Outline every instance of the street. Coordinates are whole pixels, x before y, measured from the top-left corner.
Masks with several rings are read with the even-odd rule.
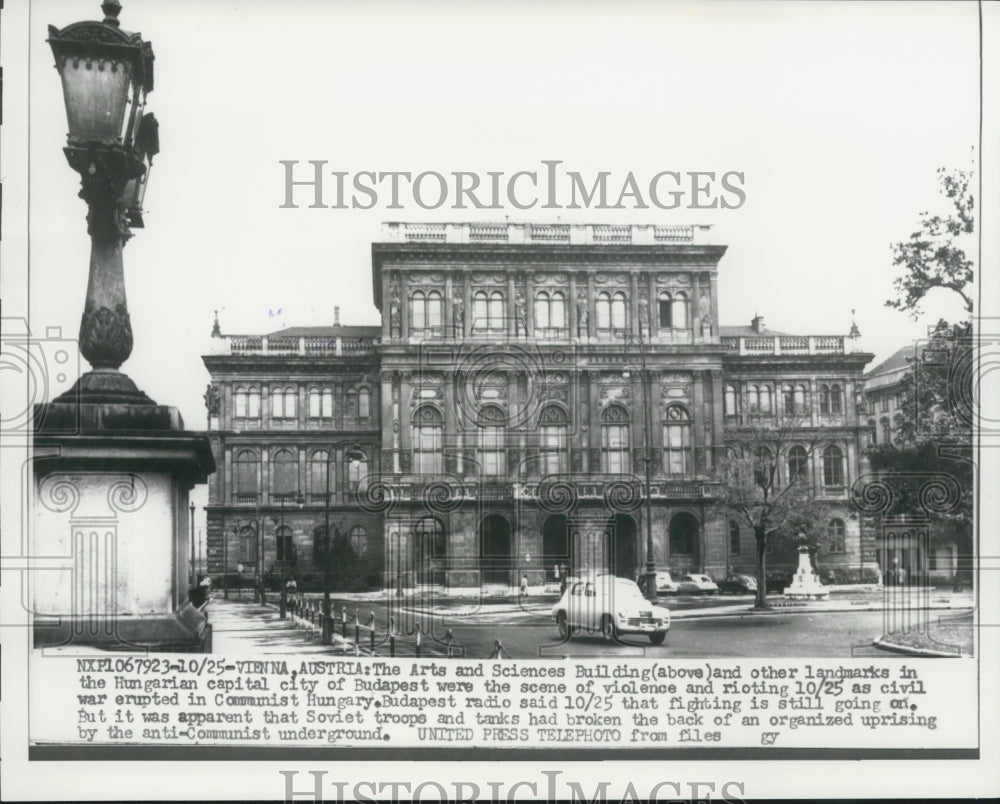
[[[675,615],[665,645],[653,647],[645,636],[624,636],[615,644],[596,634],[580,633],[568,642],[561,644],[548,600],[525,604],[521,609],[497,606],[492,612],[490,604],[438,607],[408,599],[390,609],[384,598],[367,605],[356,601],[333,599],[338,634],[344,628],[340,613],[346,605],[348,615],[347,636],[353,637],[355,610],[362,625],[369,624],[374,613],[376,650],[382,656],[390,652],[385,628],[390,615],[395,625],[395,655],[415,655],[419,625],[421,656],[464,656],[475,659],[494,656],[499,640],[501,657],[519,659],[570,656],[668,656],[684,658],[793,658],[820,657],[841,658],[860,655],[890,656],[870,646],[873,638],[884,632],[882,611],[820,611],[805,613],[750,613],[752,596],[693,601],[673,599],[669,604]],[[705,606],[745,604],[747,611],[736,615],[705,616]],[[677,611],[699,606],[701,617],[677,617]],[[933,611],[926,614],[932,619],[953,617],[957,612]],[[362,645],[369,645],[370,629],[360,629]]]

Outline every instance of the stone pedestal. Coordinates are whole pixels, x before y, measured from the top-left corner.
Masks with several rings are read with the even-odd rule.
[[[210,651],[210,629],[203,614],[188,602],[190,539],[188,493],[195,484],[204,483],[215,466],[206,435],[185,431],[178,410],[167,406],[59,401],[36,406],[33,469],[35,503],[31,526],[31,552],[53,566],[32,574],[34,646],[74,644],[121,650]]]
[[[799,550],[799,565],[791,584],[786,589],[783,596],[787,599],[798,600],[817,600],[826,599],[829,595],[829,590],[822,586],[818,577],[811,565],[808,549],[802,546]]]

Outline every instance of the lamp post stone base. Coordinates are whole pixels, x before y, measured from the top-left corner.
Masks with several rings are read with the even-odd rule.
[[[185,431],[178,409],[152,404],[81,403],[57,401],[36,406],[33,471],[35,502],[30,543],[32,554],[46,559],[45,571],[31,573],[35,646],[83,645],[116,650],[209,651],[211,630],[204,615],[189,602],[189,492],[195,484],[204,483],[216,466],[205,434]]]

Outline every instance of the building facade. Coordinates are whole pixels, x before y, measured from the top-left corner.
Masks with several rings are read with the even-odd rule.
[[[710,243],[706,227],[464,223],[460,224],[386,224],[383,240],[372,245],[372,282],[382,326],[296,328],[259,336],[223,335],[217,325],[205,363],[213,379],[206,394],[213,447],[220,470],[212,477],[208,515],[210,572],[318,575],[331,560],[351,565],[339,580],[365,586],[516,584],[525,575],[533,585],[566,572],[603,569],[632,578],[645,567],[649,543],[656,568],[722,575],[728,566],[751,571],[755,562],[754,537],[719,506],[718,463],[740,429],[795,419],[797,429],[781,465],[808,475],[829,513],[823,567],[857,575],[875,566],[874,546],[861,532],[849,504],[849,485],[861,474],[868,423],[861,415],[862,370],[872,355],[861,352],[855,336],[789,335],[767,331],[758,316],[749,327],[719,327],[717,274],[727,247]],[[794,555],[776,555],[768,561],[794,568]]]

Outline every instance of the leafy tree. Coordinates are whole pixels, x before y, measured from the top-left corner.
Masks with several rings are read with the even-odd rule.
[[[324,524],[314,528],[314,560],[324,573],[324,603],[328,605],[330,589],[347,589],[357,574],[357,556],[346,534],[335,526],[331,527],[332,539],[328,538]]]
[[[974,415],[972,404],[972,380],[975,367],[971,331],[967,325],[951,326],[939,320],[900,383],[901,406],[894,425],[893,441],[872,446],[868,451],[872,469],[884,475],[893,492],[893,502],[885,514],[926,516],[938,526],[931,529],[932,546],[951,543],[956,545],[961,565],[968,566],[973,552],[974,491],[972,423]],[[951,479],[938,486],[947,494],[938,504],[928,507],[926,493],[936,475]]]
[[[766,555],[768,546],[783,538],[790,539],[801,533],[814,533],[823,516],[822,506],[817,501],[808,468],[803,475],[792,478],[782,468],[783,463],[787,469],[789,447],[802,444],[806,452],[806,468],[810,465],[817,441],[813,432],[803,427],[804,420],[791,417],[773,423],[757,424],[727,432],[727,456],[720,462],[719,473],[722,489],[720,502],[725,509],[752,529],[755,538],[758,585],[754,608],[767,610]]]
[[[908,312],[915,318],[920,314],[920,303],[932,289],[940,288],[952,291],[960,296],[970,316],[973,309],[972,291],[973,265],[961,245],[961,241],[974,232],[974,199],[970,190],[972,170],[948,170],[939,167],[938,173],[942,194],[950,201],[951,211],[946,215],[932,215],[927,211],[920,213],[920,227],[906,240],[893,244],[893,265],[905,269],[894,281],[896,297],[887,301],[886,306]]]

